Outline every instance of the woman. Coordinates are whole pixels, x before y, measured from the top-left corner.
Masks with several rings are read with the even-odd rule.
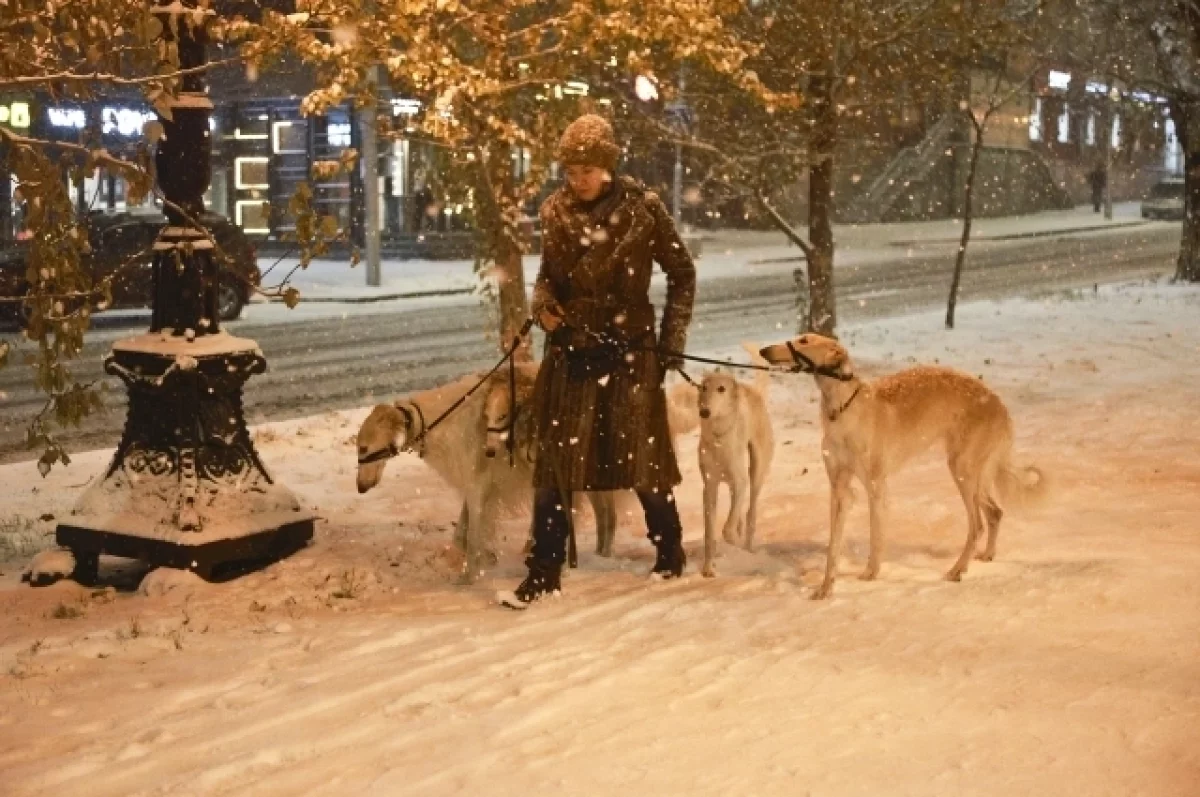
[[[571,492],[583,491],[636,490],[657,555],[652,573],[665,578],[681,576],[685,565],[681,525],[671,490],[681,481],[668,427],[666,398],[662,385],[667,369],[679,366],[675,355],[684,350],[695,290],[695,267],[661,200],[632,179],[612,176],[620,152],[609,124],[600,116],[586,115],[573,122],[562,136],[556,156],[566,173],[566,184],[542,206],[543,255],[532,303],[533,316],[548,336],[535,390],[538,442],[535,472],[534,539],[526,579],[500,602],[521,610],[538,598],[559,590],[566,545]],[[655,260],[668,276],[667,300],[656,335],[655,310],[647,297]]]

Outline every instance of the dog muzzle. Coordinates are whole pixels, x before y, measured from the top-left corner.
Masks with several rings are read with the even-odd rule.
[[[396,445],[392,444],[387,447],[358,458],[358,465],[364,465],[371,464],[397,457],[400,452]]]
[[[793,372],[797,372],[815,373],[817,369],[816,363],[793,346],[792,342],[789,339],[785,344],[793,360],[794,365]]]

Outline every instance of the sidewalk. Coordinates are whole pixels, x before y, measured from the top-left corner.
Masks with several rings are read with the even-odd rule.
[[[472,294],[480,288],[473,261],[383,260],[381,287],[367,287],[364,264],[353,268],[344,260],[318,260],[293,275],[289,284],[298,289],[304,302],[364,303],[400,299]],[[776,231],[723,230],[698,234],[704,246],[696,264],[701,278],[749,275],[771,270],[792,269],[802,258],[800,251]],[[961,220],[931,221],[868,225],[834,225],[838,267],[885,261],[896,257],[896,247],[919,247],[957,244],[961,230]],[[972,242],[999,241],[1117,229],[1151,223],[1141,220],[1137,201],[1115,205],[1112,221],[1086,207],[1021,216],[977,219],[973,224]],[[272,286],[297,265],[298,259],[260,258],[259,264],[264,273],[263,285]],[[537,256],[524,257],[524,271],[527,285],[531,285],[540,263]],[[662,281],[664,276],[656,273],[655,281]]]

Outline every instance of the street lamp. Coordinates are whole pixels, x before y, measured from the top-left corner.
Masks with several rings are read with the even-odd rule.
[[[212,10],[201,10],[198,0],[157,0],[152,12],[161,23],[161,38],[177,45],[180,70],[184,70],[179,96],[170,101],[170,118],[160,115],[163,130],[154,162],[168,222],[154,245],[152,319],[148,332],[116,342],[105,360],[105,370],[125,382],[129,400],[125,429],[114,456],[99,480],[88,489],[56,532],[57,543],[75,553],[75,578],[85,583],[95,580],[101,553],[139,559],[153,565],[189,569],[207,578],[220,563],[281,557],[307,544],[313,534],[314,519],[289,490],[271,478],[254,447],[244,420],[241,388],[249,377],[264,372],[267,363],[254,341],[229,335],[220,328],[217,299],[220,276],[209,236],[196,223],[204,210],[203,195],[210,183],[211,145],[209,119],[212,109],[201,68],[206,62],[206,21]]]

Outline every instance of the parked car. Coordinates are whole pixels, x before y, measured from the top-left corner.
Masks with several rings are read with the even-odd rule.
[[[113,309],[147,307],[152,301],[152,246],[166,220],[162,215],[93,212],[84,219],[92,252],[83,257],[82,266],[90,271],[93,284],[106,277],[113,276],[112,291]],[[206,213],[199,217],[230,262],[222,262],[218,294],[218,313],[221,320],[228,321],[239,317],[252,292],[247,282],[257,286],[260,278],[256,249],[239,227],[219,214]],[[0,296],[20,296],[28,289],[25,280],[28,242],[17,242],[0,251]],[[136,256],[135,260],[117,274],[121,266]]]
[[[1143,218],[1172,219],[1179,220],[1183,219],[1185,208],[1184,180],[1180,178],[1166,178],[1154,185],[1147,199],[1141,203],[1141,214]]]

